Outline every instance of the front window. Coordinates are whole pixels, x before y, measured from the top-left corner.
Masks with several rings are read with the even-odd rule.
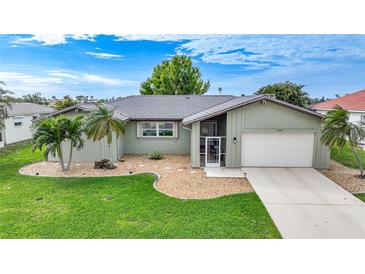
[[[22,122],[15,122],[14,125],[15,127],[19,127],[22,126]]]
[[[147,137],[153,136],[157,136],[157,125],[156,123],[152,123],[146,122],[147,123],[142,123],[142,136]]]
[[[362,115],[361,118],[361,125],[365,125],[365,115]]]
[[[141,133],[142,137],[174,137],[174,122],[142,122],[141,125]]]
[[[158,123],[158,135],[161,136],[165,136],[172,137],[173,135],[173,123],[169,122],[164,122],[162,123]]]

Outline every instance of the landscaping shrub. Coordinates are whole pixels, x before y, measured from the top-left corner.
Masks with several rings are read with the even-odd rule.
[[[149,153],[149,158],[154,160],[158,160],[163,159],[163,155],[161,151],[159,149],[155,149],[154,151]]]

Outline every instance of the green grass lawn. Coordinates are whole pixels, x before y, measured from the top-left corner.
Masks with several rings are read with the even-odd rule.
[[[356,197],[365,202],[365,193],[360,193],[362,194],[355,194]]]
[[[26,164],[41,160],[41,153],[32,154],[30,144],[19,144],[5,149],[0,149],[0,238],[281,238],[279,233],[257,195],[253,193],[236,195],[208,200],[181,200],[168,197],[156,191],[152,185],[155,178],[151,175],[137,175],[125,177],[83,178],[51,178],[24,176],[17,173],[18,169]]]
[[[331,149],[331,158],[336,161],[346,166],[357,169],[358,167],[355,156],[354,155],[348,144],[346,144],[346,145],[341,151],[339,148],[335,147]],[[361,158],[362,158],[363,166],[365,166],[365,150],[359,150]]]

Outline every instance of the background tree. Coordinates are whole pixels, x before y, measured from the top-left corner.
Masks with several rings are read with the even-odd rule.
[[[38,148],[41,152],[45,146],[44,154],[46,158],[50,152],[54,157],[58,156],[59,161],[62,171],[66,171],[70,169],[72,158],[72,152],[74,148],[81,149],[83,145],[82,135],[83,131],[81,124],[81,117],[79,116],[72,118],[67,117],[62,115],[57,117],[52,117],[42,120],[34,125],[33,144],[33,152]],[[70,151],[68,163],[69,164],[65,165],[63,152],[61,146],[64,141],[70,141]]]
[[[89,103],[94,102],[94,96],[89,96],[79,95],[75,97],[78,102],[83,103]]]
[[[320,98],[310,98],[309,104],[316,104],[327,101],[327,100],[331,100],[329,99],[325,99],[325,97],[323,96]]]
[[[364,177],[363,167],[362,164],[362,160],[359,154],[359,149],[363,149],[359,147],[360,141],[365,138],[365,131],[361,127],[349,122],[349,112],[341,107],[337,105],[334,109],[329,111],[323,120],[323,130],[321,139],[322,143],[331,147],[336,146],[341,149],[342,149],[348,141],[350,147],[354,154],[360,171],[360,177]]]
[[[218,90],[218,94],[221,95],[222,95],[223,91],[222,87],[219,87]]]
[[[175,56],[170,60],[166,60],[154,67],[152,76],[141,83],[140,92],[143,95],[177,95],[198,94],[202,94],[206,93],[210,86],[211,83],[202,81],[199,68],[193,65],[192,60],[186,56]]]
[[[85,131],[88,137],[88,139],[92,139],[94,141],[98,141],[106,137],[109,148],[109,157],[110,155],[110,146],[112,142],[112,136],[114,131],[118,138],[125,130],[124,123],[120,120],[114,117],[114,110],[100,104],[96,109],[91,112],[90,115],[85,118]]]
[[[257,90],[255,94],[274,94],[277,99],[293,104],[303,107],[308,105],[310,103],[310,99],[307,92],[303,91],[304,85],[300,84],[296,84],[289,81],[285,81],[287,82],[273,84],[262,87],[258,90]]]
[[[44,105],[48,105],[49,103],[48,99],[44,97],[42,97],[41,93],[37,92],[33,94],[28,94],[24,95],[20,98],[17,98],[17,102],[26,102],[39,104]]]
[[[7,116],[7,108],[11,108],[15,100],[10,94],[14,94],[10,91],[5,89],[3,86],[5,86],[5,83],[2,81],[0,81],[0,129],[4,127],[4,120]]]
[[[69,107],[75,105],[79,103],[79,101],[72,98],[71,96],[67,95],[62,99],[57,99],[54,104],[55,109],[58,110],[65,109],[63,108]]]

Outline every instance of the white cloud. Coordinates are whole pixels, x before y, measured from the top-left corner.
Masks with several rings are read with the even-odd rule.
[[[42,73],[42,75],[30,73],[25,73],[9,71],[0,71],[0,79],[6,83],[8,89],[16,92],[19,94],[35,91],[50,92],[59,92],[72,91],[74,87],[78,89],[83,85],[90,88],[90,85],[96,85],[100,88],[106,87],[125,87],[136,86],[138,83],[134,81],[106,77],[99,75],[81,72],[77,72],[68,70],[50,70]]]
[[[97,35],[83,34],[73,34],[71,35],[66,35],[66,37],[69,37],[75,40],[85,40],[93,42],[95,42],[95,36]]]
[[[8,72],[0,71],[0,79],[6,83],[11,82],[17,82],[23,85],[40,86],[50,84],[57,84],[62,83],[62,79],[57,77],[41,76],[27,74],[15,72]]]
[[[111,78],[99,75],[88,73],[78,72],[70,70],[51,70],[49,71],[48,71],[47,75],[59,77],[66,81],[69,79],[75,80],[75,81],[80,83],[82,82],[86,82],[100,84],[115,86],[120,86],[122,85],[124,86],[133,85],[137,83],[135,81],[118,79],[114,78]]]
[[[82,80],[87,82],[94,83],[110,85],[121,85],[126,84],[131,81],[128,81],[115,79],[103,77],[98,75],[92,74],[82,73],[84,74],[80,74]]]
[[[81,40],[86,40],[94,42],[95,41],[94,37],[96,36],[94,35],[82,34],[36,34],[29,37],[18,37],[10,43],[15,44],[32,44],[35,42],[45,46],[49,46],[68,43],[68,39]]]
[[[65,35],[50,35],[38,34],[30,37],[28,37],[18,38],[12,41],[13,44],[30,44],[34,42],[37,42],[42,44],[43,45],[50,45],[65,44],[66,42]]]
[[[345,61],[351,58],[359,59],[365,57],[365,35],[186,35],[182,34],[174,35],[165,34],[161,35],[145,34],[133,34],[131,35],[121,35],[117,36],[119,41],[133,40],[170,41],[177,41],[181,42],[180,46],[176,49],[176,54],[186,54],[201,60],[207,63],[212,63],[228,65],[241,65],[248,70],[260,70],[272,68],[296,66],[305,63],[315,63],[320,61],[323,63],[330,63],[331,59]]]
[[[115,40],[120,41],[129,41],[127,40],[134,41],[142,40],[155,41],[161,42],[168,41],[173,41],[192,40],[197,39],[201,37],[202,37],[202,35],[198,35],[180,34],[127,34],[123,35],[116,35],[117,39]]]
[[[53,76],[54,76],[62,78],[70,78],[75,80],[79,80],[80,79],[79,75],[62,70],[53,70],[49,71],[48,75]]]
[[[93,56],[100,59],[120,59],[122,56],[123,55],[115,54],[99,52],[86,52],[86,54]]]
[[[246,65],[251,66],[255,69],[260,66],[266,68],[276,66],[291,66],[303,63],[317,62],[319,60],[332,59],[361,58],[365,58],[365,36],[327,35],[274,35],[216,35],[212,36],[208,35],[182,44],[177,50],[178,53],[185,54],[198,58],[205,62],[210,63]]]

